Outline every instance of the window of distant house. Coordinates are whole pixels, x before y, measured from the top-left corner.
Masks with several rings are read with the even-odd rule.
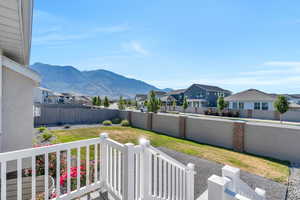
[[[262,110],[268,110],[268,103],[266,102],[262,102]]]
[[[244,103],[243,102],[239,102],[239,109],[244,109]]]
[[[260,102],[255,102],[254,105],[254,109],[256,110],[260,110]]]
[[[232,108],[235,109],[237,109],[237,102],[233,102],[232,104]]]

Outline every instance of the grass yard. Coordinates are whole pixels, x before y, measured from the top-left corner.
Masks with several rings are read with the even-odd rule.
[[[132,143],[137,144],[139,139],[143,137],[149,139],[154,147],[164,147],[184,153],[217,162],[222,164],[226,164],[237,167],[245,171],[262,176],[275,181],[286,184],[288,180],[289,173],[288,162],[283,162],[276,160],[270,159],[242,153],[235,152],[230,150],[205,144],[201,144],[187,140],[175,138],[150,131],[128,127],[95,127],[91,128],[87,128],[64,130],[55,130],[51,132],[58,138],[53,143],[62,143],[91,138],[99,137],[99,134],[105,132],[109,133],[109,137],[121,143]]]

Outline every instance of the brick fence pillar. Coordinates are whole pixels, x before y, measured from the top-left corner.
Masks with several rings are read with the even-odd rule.
[[[182,138],[186,138],[186,116],[179,116],[179,137]]]
[[[247,118],[252,118],[253,114],[253,110],[249,109],[247,111]]]
[[[147,120],[146,129],[148,130],[152,130],[152,125],[153,113],[149,112],[148,114],[147,112]]]
[[[128,112],[127,119],[130,125],[131,123],[132,125],[132,111],[126,111]]]
[[[244,151],[244,142],[245,126],[245,122],[240,121],[238,122],[234,122],[233,125],[233,148],[235,151],[242,152]]]

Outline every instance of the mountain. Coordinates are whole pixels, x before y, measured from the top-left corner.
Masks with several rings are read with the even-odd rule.
[[[108,96],[111,98],[116,98],[120,96],[126,97],[126,98],[135,96],[135,94],[145,94],[152,90],[156,90],[165,91],[139,80],[128,78],[110,71],[104,70],[103,69],[88,71],[80,71],[72,66],[62,66],[52,65],[41,63],[35,63],[30,67],[41,75],[42,79],[41,86],[58,92],[71,92],[78,93],[86,95],[95,96]]]

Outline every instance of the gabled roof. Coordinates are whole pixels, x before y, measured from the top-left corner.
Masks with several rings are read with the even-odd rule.
[[[208,85],[200,84],[194,84],[191,86],[190,87],[194,86],[204,89],[208,91],[217,92],[221,92],[219,91],[224,92],[231,93],[231,91],[227,90],[226,90],[217,86]]]
[[[167,93],[166,95],[174,95],[183,93],[187,90],[185,89],[177,89],[179,90],[175,90]]]
[[[225,97],[225,101],[272,101],[276,100],[277,95],[275,94],[270,94],[254,89],[249,89],[232,95],[227,97]]]
[[[167,95],[164,96],[159,99],[163,102],[172,101],[176,100],[173,96]]]

